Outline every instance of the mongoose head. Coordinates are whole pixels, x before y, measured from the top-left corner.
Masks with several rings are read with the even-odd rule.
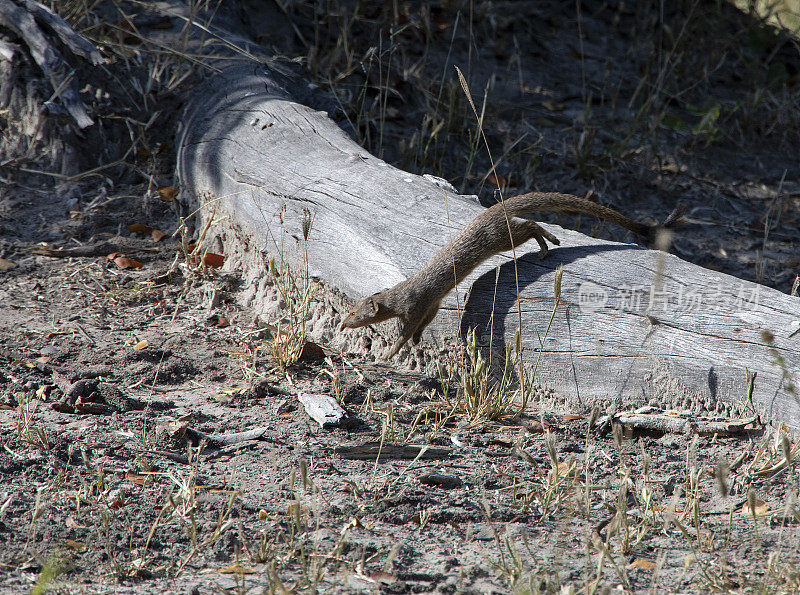
[[[360,301],[349,313],[342,322],[341,328],[358,328],[387,320],[396,316],[397,314],[385,304],[382,299],[382,293],[377,293]]]

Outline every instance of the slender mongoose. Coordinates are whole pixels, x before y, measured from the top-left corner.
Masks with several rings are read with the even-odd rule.
[[[360,301],[342,322],[341,328],[357,328],[398,317],[400,322],[400,337],[384,355],[388,360],[411,338],[413,345],[419,342],[422,332],[438,312],[441,300],[478,265],[491,256],[520,245],[532,238],[540,245],[540,257],[544,257],[548,250],[545,239],[558,246],[559,240],[534,222],[519,217],[524,214],[546,211],[565,211],[584,212],[617,224],[653,242],[658,230],[672,226],[682,216],[678,208],[660,225],[648,225],[635,221],[608,207],[569,194],[533,192],[512,197],[490,207],[476,217],[458,233],[414,275],[391,288],[375,294]]]

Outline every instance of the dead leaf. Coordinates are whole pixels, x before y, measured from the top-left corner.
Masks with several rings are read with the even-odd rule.
[[[220,315],[217,321],[215,326],[218,328],[225,328],[229,326],[230,324],[229,320],[225,317]]]
[[[145,224],[137,222],[129,225],[128,224],[127,228],[130,232],[139,233],[150,233],[153,229],[153,228]]]
[[[224,260],[224,256],[218,254],[210,253],[205,253],[202,259],[204,264],[209,267],[214,268],[220,268],[223,264]]]
[[[302,515],[306,511],[306,507],[303,506],[299,503],[295,501],[291,503],[287,506],[286,514],[291,517],[298,515]]]
[[[759,499],[755,499],[752,509],[749,501],[744,504],[741,510],[742,514],[750,516],[756,515],[757,516],[763,515],[769,513],[770,511],[768,504],[762,500]]]
[[[393,574],[380,570],[376,570],[368,576],[377,583],[390,584],[397,582],[397,576]]]
[[[127,269],[134,268],[138,269],[144,267],[143,263],[129,258],[121,255],[114,258],[113,259],[114,262],[119,269]]]
[[[201,484],[197,484],[196,488],[199,490],[207,490],[212,493],[217,493],[229,495],[232,495],[237,492],[234,490],[227,489],[223,486],[215,484],[206,484],[208,485]]]
[[[648,559],[642,558],[637,558],[631,562],[628,566],[628,568],[637,568],[645,570],[655,570],[656,564]]]
[[[540,104],[545,108],[550,111],[557,112],[563,111],[565,108],[565,104],[561,103],[551,100],[545,100]]]
[[[579,420],[583,419],[584,416],[580,415],[569,414],[565,414],[561,416],[563,421],[572,421]]]
[[[325,354],[323,348],[319,345],[311,341],[306,341],[303,345],[299,358],[300,361],[316,361],[324,358]]]
[[[70,539],[66,539],[63,543],[64,547],[71,550],[78,552],[82,552],[88,549],[84,543],[80,542]]]
[[[168,234],[162,230],[153,228],[150,233],[153,240],[157,242],[161,241],[168,236]]]
[[[15,263],[6,259],[0,258],[0,271],[6,271],[17,266]]]
[[[172,202],[176,197],[178,193],[178,189],[174,186],[168,185],[166,186],[159,186],[157,189],[157,193],[162,201],[167,202]]]
[[[40,363],[45,364],[49,362],[51,358],[50,356],[41,356],[39,357],[34,360]]]
[[[558,124],[552,120],[544,117],[540,117],[535,120],[536,124],[543,127],[553,128],[558,126]]]
[[[451,25],[450,20],[443,15],[439,14],[432,14],[431,20],[438,30],[442,31],[446,29]]]
[[[135,350],[141,350],[146,348],[149,346],[149,342],[146,340],[141,340],[132,348]]]
[[[359,518],[353,517],[352,516],[346,526],[342,529],[342,533],[347,530],[354,528],[365,528],[361,522]]]
[[[486,182],[499,188],[503,188],[507,186],[507,181],[505,177],[495,172],[492,172],[487,175]]]
[[[66,520],[65,525],[69,528],[76,528],[81,529],[88,528],[84,525],[81,525],[81,524],[77,522],[75,518],[71,516],[69,516]]]
[[[544,433],[545,429],[546,429],[544,425],[539,421],[530,421],[532,422],[526,423],[525,427],[526,431],[532,434],[537,434]]]
[[[174,440],[182,438],[185,434],[186,430],[191,424],[193,421],[193,415],[187,415],[175,420],[170,420],[165,425],[165,429],[169,438]]]
[[[575,459],[570,461],[563,461],[558,464],[558,472],[560,476],[564,476],[568,474],[575,469],[576,465]]]
[[[226,574],[241,574],[239,575],[247,574],[251,574],[255,573],[255,570],[251,568],[242,566],[238,564],[234,564],[227,567],[217,569],[219,573]]]
[[[152,485],[152,476],[142,475],[130,471],[126,473],[126,479],[132,483],[141,486]]]

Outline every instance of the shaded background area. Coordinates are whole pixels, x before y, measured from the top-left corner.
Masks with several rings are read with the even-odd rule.
[[[108,198],[122,193],[143,196],[128,206],[151,218],[163,215],[163,205],[150,200],[154,186],[170,183],[175,116],[196,81],[214,71],[210,58],[228,53],[279,56],[301,63],[311,81],[332,93],[339,108],[338,119],[368,151],[408,171],[438,175],[488,204],[500,196],[532,190],[554,190],[592,196],[636,217],[658,219],[679,201],[688,202],[693,228],[684,230],[674,249],[680,257],[789,292],[797,274],[800,180],[796,147],[800,141],[799,95],[800,48],[789,27],[797,21],[790,10],[747,13],[726,2],[635,3],[581,2],[573,6],[557,2],[432,3],[278,2],[250,0],[204,10],[203,4],[157,6],[140,2],[96,3],[91,10],[79,2],[58,3],[57,11],[103,50],[107,64],[97,68],[72,59],[97,125],[78,134],[63,118],[39,115],[36,106],[53,95],[23,52],[14,61],[0,60],[4,111],[0,152],[4,183],[0,215],[5,239],[47,240],[73,236],[83,241],[107,222]],[[66,222],[63,205],[40,220],[15,217],[14,202],[54,187],[73,216]],[[476,130],[476,120],[455,75],[454,65],[464,71],[479,110],[497,173],[491,173],[491,163]],[[610,239],[629,239],[617,230],[571,216],[550,219]],[[137,190],[116,192],[129,184]]]

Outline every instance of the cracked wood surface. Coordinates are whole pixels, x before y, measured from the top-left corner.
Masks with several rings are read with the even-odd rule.
[[[603,241],[552,225],[544,226],[561,240],[544,261],[537,258],[535,241],[517,248],[520,300],[516,299],[515,267],[508,253],[489,260],[451,292],[422,340],[430,347],[449,347],[458,333],[476,325],[481,342],[499,354],[515,335],[521,308],[523,348],[527,362],[538,365],[537,382],[586,405],[599,398],[626,403],[646,400],[708,406],[714,399],[742,403],[746,398],[746,368],[757,374],[753,396],[762,412],[800,431],[800,395],[792,393],[792,386],[800,390],[800,298],[682,261],[677,257],[633,245]],[[228,241],[248,243],[275,253],[283,229],[299,241],[304,207],[315,216],[308,246],[310,270],[353,300],[389,287],[417,271],[447,240],[483,209],[473,198],[460,196],[443,184],[395,168],[366,152],[329,118],[330,102],[296,77],[247,64],[214,76],[197,89],[184,115],[179,141],[178,171],[183,190],[201,199],[206,213],[226,221]],[[564,265],[562,299],[549,332],[543,337],[552,311],[554,270]],[[394,333],[394,324],[375,325],[379,333]],[[354,347],[347,335],[335,339],[346,349]],[[298,259],[299,250],[288,250],[287,257]]]

